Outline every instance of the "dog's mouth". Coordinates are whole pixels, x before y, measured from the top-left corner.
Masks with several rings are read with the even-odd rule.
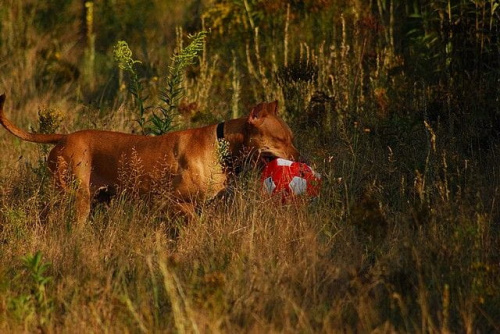
[[[266,164],[279,157],[272,153],[267,151],[262,151],[264,152],[260,152],[259,157],[261,161],[265,164]]]

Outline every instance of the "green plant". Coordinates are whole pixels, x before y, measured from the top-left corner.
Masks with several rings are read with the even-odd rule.
[[[146,109],[145,105],[146,97],[142,97],[143,87],[134,66],[141,63],[141,62],[132,58],[132,52],[125,41],[118,41],[113,50],[114,59],[120,69],[128,73],[130,81],[127,88],[129,92],[134,98],[139,110],[139,116],[136,120],[140,127],[142,133],[144,134],[147,132],[146,127],[147,121],[145,115]]]
[[[30,129],[34,132],[48,134],[57,132],[63,120],[63,116],[59,109],[52,108],[38,108],[38,129]],[[40,154],[36,166],[32,167],[33,172],[37,175],[42,182],[48,179],[49,174],[49,170],[47,167],[47,159],[46,157],[49,151],[50,147],[49,145],[40,145],[39,150]]]
[[[40,318],[40,323],[43,325],[49,320],[53,307],[52,299],[47,294],[47,286],[52,281],[52,277],[46,275],[46,271],[50,268],[51,264],[42,261],[42,255],[41,251],[37,251],[34,255],[29,254],[22,259],[25,269],[30,275],[32,286],[31,292]]]
[[[173,121],[180,102],[185,93],[182,85],[185,69],[194,63],[195,59],[202,50],[203,52],[204,42],[207,32],[201,31],[193,35],[190,35],[191,43],[186,47],[181,49],[172,57],[166,84],[166,89],[162,92],[161,99],[165,105],[159,108],[160,112],[159,114],[153,112],[150,121],[152,125],[150,132],[156,135],[160,135],[170,131],[173,127]]]
[[[190,36],[191,42],[185,49],[180,46],[179,52],[172,57],[166,80],[166,88],[161,93],[160,98],[164,105],[159,106],[159,113],[152,112],[147,119],[145,114],[147,109],[144,105],[146,98],[142,96],[143,88],[135,69],[135,65],[141,62],[132,58],[132,52],[125,41],[119,41],[114,48],[114,58],[120,69],[129,72],[130,82],[128,89],[133,96],[139,108],[139,117],[137,121],[143,133],[147,134],[160,135],[168,132],[172,130],[174,126],[173,122],[181,100],[184,96],[183,79],[185,69],[194,63],[195,59],[203,49],[205,38],[208,32],[202,31]]]
[[[216,146],[216,152],[218,160],[219,163],[224,166],[226,165],[228,161],[227,161],[230,156],[229,146],[229,142],[226,139],[222,138],[217,141]]]
[[[38,250],[34,255],[29,254],[22,258],[23,267],[26,274],[29,276],[27,284],[29,288],[29,292],[22,293],[15,297],[10,298],[8,306],[10,311],[19,319],[29,323],[36,315],[39,326],[46,326],[50,321],[53,310],[53,300],[48,296],[47,289],[48,285],[53,280],[51,276],[45,275],[51,264],[42,262],[42,253]]]

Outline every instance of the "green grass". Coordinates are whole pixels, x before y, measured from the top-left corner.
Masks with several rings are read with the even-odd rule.
[[[6,111],[12,121],[27,129],[67,132],[90,127],[140,133],[136,119],[150,117],[153,110],[138,109],[133,97],[123,93],[112,51],[118,40],[126,40],[134,55],[137,79],[148,105],[160,105],[174,49],[188,43],[187,32],[210,30],[197,62],[186,69],[179,84],[185,95],[176,107],[175,123],[181,128],[204,125],[249,112],[251,106],[264,100],[279,99],[280,111],[296,133],[296,145],[323,176],[322,196],[305,206],[278,206],[261,196],[257,175],[245,175],[239,180],[234,198],[226,203],[206,204],[199,216],[188,224],[168,215],[168,199],[159,199],[150,204],[123,196],[95,209],[89,222],[81,229],[75,225],[74,194],[62,194],[52,188],[44,164],[44,149],[18,140],[0,129],[0,332],[395,332],[500,332],[500,211],[498,206],[500,191],[497,72],[493,55],[498,49],[498,18],[486,1],[448,6],[446,2],[430,1],[421,6],[404,6],[392,1],[365,6],[334,1],[289,3],[254,1],[176,2],[132,0],[94,3],[95,64],[94,83],[86,82],[85,47],[76,43],[81,36],[75,25],[81,13],[80,3],[62,0],[53,5],[9,3],[0,10],[0,91],[7,94]],[[43,20],[43,14],[55,6],[62,11],[57,20]],[[473,64],[462,61],[475,52],[481,55]],[[451,16],[457,30],[444,30]]]

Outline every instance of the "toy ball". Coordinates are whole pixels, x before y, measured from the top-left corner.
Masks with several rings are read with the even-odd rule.
[[[263,186],[264,192],[271,195],[281,194],[284,201],[290,197],[301,196],[315,197],[319,195],[321,183],[321,176],[305,163],[296,162],[280,158],[277,158],[267,163],[263,171],[261,179]]]

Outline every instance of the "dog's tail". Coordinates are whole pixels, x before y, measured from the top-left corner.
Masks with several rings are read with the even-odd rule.
[[[61,140],[67,135],[61,134],[43,134],[31,133],[26,131],[19,128],[8,120],[5,116],[3,108],[6,97],[3,93],[0,97],[0,123],[11,133],[21,139],[26,141],[38,143],[55,144]]]

